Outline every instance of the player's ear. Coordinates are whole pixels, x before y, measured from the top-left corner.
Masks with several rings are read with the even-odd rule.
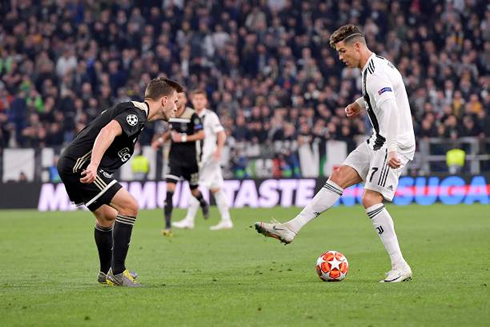
[[[168,100],[168,97],[167,96],[163,96],[161,99],[161,103],[162,107],[166,107],[165,106]]]

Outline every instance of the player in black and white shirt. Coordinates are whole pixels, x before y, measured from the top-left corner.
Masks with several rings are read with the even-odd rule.
[[[193,109],[186,107],[187,101],[186,94],[183,92],[178,94],[178,102],[176,115],[169,120],[169,131],[159,138],[152,144],[154,148],[161,146],[166,140],[171,140],[169,156],[169,172],[165,175],[167,189],[166,198],[164,204],[164,209],[165,227],[162,231],[163,236],[172,236],[171,227],[171,223],[173,208],[173,196],[178,182],[182,178],[188,182],[192,194],[201,207],[204,216],[207,220],[209,213],[209,206],[199,190],[199,171],[197,147],[197,141],[204,139],[205,135],[203,124],[201,119]]]
[[[86,205],[96,218],[95,239],[99,253],[100,265],[99,282],[113,285],[134,287],[141,285],[134,280],[135,275],[126,269],[125,264],[133,226],[138,212],[138,203],[113,177],[113,173],[132,156],[137,139],[147,122],[158,120],[168,120],[176,114],[177,92],[182,92],[183,88],[179,83],[165,78],[156,78],[149,83],[146,89],[144,102],[124,102],[104,111],[85,128],[76,137],[63,152],[58,162],[58,170],[70,198],[76,205]]]
[[[362,182],[366,183],[362,201],[364,206],[390,257],[392,268],[381,282],[399,282],[411,279],[412,274],[411,269],[402,255],[395,232],[392,218],[383,204],[383,200],[392,201],[397,187],[402,168],[413,158],[415,150],[415,140],[409,103],[402,77],[398,70],[386,59],[375,54],[368,49],[364,36],[358,27],[351,25],[344,25],[331,35],[330,44],[338,53],[340,58],[348,67],[362,69],[362,90],[363,96],[345,108],[347,117],[352,118],[358,116],[361,110],[365,109],[373,126],[373,135],[354,150],[346,159],[341,167],[333,172],[323,188],[297,217],[283,224],[276,223],[270,224],[260,222],[256,223],[256,228],[260,233],[277,238],[285,243],[290,243],[302,227],[335,204],[346,187]]]

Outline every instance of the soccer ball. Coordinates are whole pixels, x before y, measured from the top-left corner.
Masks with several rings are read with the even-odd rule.
[[[349,269],[348,262],[346,258],[342,253],[335,251],[327,251],[320,256],[317,260],[316,265],[316,270],[319,276],[322,281],[342,281],[347,274]]]

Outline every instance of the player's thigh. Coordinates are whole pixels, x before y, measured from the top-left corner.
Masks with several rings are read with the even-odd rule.
[[[179,182],[180,178],[182,175],[182,165],[180,165],[176,163],[171,162],[169,166],[169,170],[167,174],[164,176],[167,183],[171,183],[176,184]]]
[[[188,181],[190,189],[193,190],[198,188],[199,184],[199,168],[196,161],[196,164],[192,163],[182,169],[182,177],[186,180]]]
[[[367,143],[363,142],[353,151],[352,151],[344,161],[341,167],[334,171],[330,179],[340,186],[340,187],[345,188],[355,184],[361,182],[366,179],[369,168],[371,156],[371,151]]]
[[[224,183],[223,177],[222,175],[221,168],[218,162],[212,162],[206,164],[202,166],[199,172],[200,177],[199,180],[199,185],[212,190],[218,190],[222,188]]]
[[[398,155],[402,164],[401,167],[395,169],[388,167],[388,154],[386,149],[380,149],[382,150],[376,151],[372,159],[367,179],[365,185],[365,189],[375,191],[381,194],[383,198],[389,201],[392,201],[396,191],[401,173],[403,169],[410,160],[402,155]]]
[[[138,203],[136,199],[125,189],[121,188],[114,196],[111,201],[110,206],[117,210],[118,214],[136,217],[138,213]]]

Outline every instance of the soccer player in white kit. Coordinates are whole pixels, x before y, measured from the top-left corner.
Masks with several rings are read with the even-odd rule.
[[[360,145],[349,155],[341,166],[333,172],[322,189],[315,196],[309,204],[293,219],[285,223],[271,223],[257,222],[255,226],[258,232],[277,239],[286,244],[291,243],[302,227],[335,204],[345,188],[364,181],[365,187],[362,203],[391,260],[391,269],[381,282],[399,282],[412,279],[412,272],[401,252],[391,216],[383,204],[383,200],[392,201],[397,187],[402,168],[413,158],[415,150],[415,140],[408,98],[401,74],[389,61],[370,51],[363,35],[359,28],[353,25],[344,25],[331,35],[330,44],[338,53],[339,59],[349,67],[362,69],[362,97],[345,107],[346,117],[355,118],[365,109],[373,126],[373,135]]]
[[[221,170],[220,161],[223,147],[226,140],[226,135],[217,115],[213,111],[206,109],[207,99],[205,91],[201,90],[196,90],[191,93],[191,100],[195,110],[203,122],[206,137],[201,142],[201,156],[199,174],[199,186],[208,188],[215,198],[217,206],[221,216],[221,221],[216,225],[209,228],[213,230],[231,229],[233,225],[230,217],[228,205],[225,194],[222,190],[223,182],[223,178]],[[186,217],[182,220],[178,222],[174,222],[172,226],[178,228],[192,229],[194,225],[195,216],[199,206],[199,202],[191,198],[188,211]]]

